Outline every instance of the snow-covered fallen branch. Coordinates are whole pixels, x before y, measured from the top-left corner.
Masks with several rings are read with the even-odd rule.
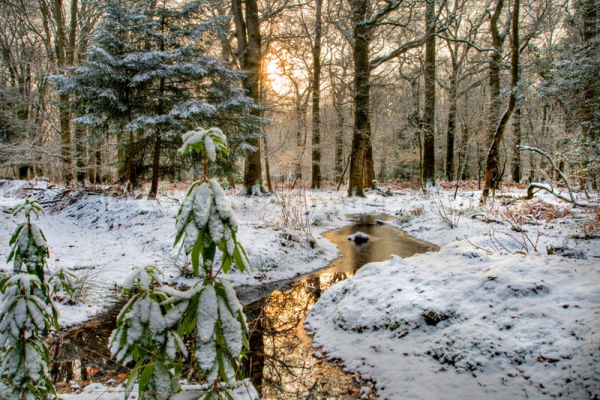
[[[534,189],[539,189],[544,190],[562,200],[570,203],[576,206],[585,207],[592,207],[599,206],[598,204],[584,203],[580,202],[576,199],[570,183],[562,171],[558,167],[553,159],[547,152],[535,147],[517,145],[518,150],[525,150],[537,153],[547,158],[565,185],[569,193],[569,197],[557,192],[549,185],[541,183],[531,182],[527,191],[527,198],[532,199],[534,194]]]

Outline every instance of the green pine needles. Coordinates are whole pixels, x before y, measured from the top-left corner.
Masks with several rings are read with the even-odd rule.
[[[46,239],[39,226],[31,222],[31,214],[38,216],[43,210],[38,201],[27,201],[14,209],[14,216],[23,213],[26,218],[26,222],[18,226],[8,244],[12,246],[7,262],[13,261],[13,275],[2,281],[0,303],[0,378],[6,386],[5,393],[0,392],[0,397],[13,400],[34,399],[55,399],[56,395],[49,372],[49,355],[44,340],[52,328],[58,329],[57,313],[51,299],[49,287],[44,275],[44,268],[49,254]]]
[[[216,179],[208,179],[205,173],[204,179],[191,185],[177,215],[175,245],[181,242],[181,248],[191,259],[195,281],[189,289],[182,291],[163,285],[161,271],[153,266],[135,270],[125,286],[125,294],[134,294],[118,316],[117,327],[110,340],[110,351],[117,360],[123,363],[134,362],[135,366],[129,378],[128,391],[137,381],[140,399],[168,399],[180,390],[179,383],[184,359],[190,358],[199,382],[205,383],[199,399],[232,398],[231,387],[242,378],[237,372],[244,350],[248,348],[246,319],[235,292],[230,283],[221,276],[234,268],[244,272],[248,267],[248,257],[236,237],[238,223],[224,191]],[[207,161],[215,162],[217,155],[227,155],[227,139],[219,128],[193,130],[183,135],[183,145],[179,151],[182,156],[196,151],[203,158],[206,172]],[[192,343],[193,352],[189,355],[183,340]]]

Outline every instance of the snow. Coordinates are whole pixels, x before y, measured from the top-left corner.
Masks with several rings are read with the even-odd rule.
[[[197,340],[204,343],[209,341],[213,335],[216,321],[218,316],[217,305],[217,300],[215,290],[212,285],[206,285],[201,293],[198,305],[197,320]]]
[[[84,278],[89,287],[86,304],[57,304],[60,326],[64,328],[86,320],[101,310],[117,296],[112,289],[123,284],[134,266],[157,265],[165,272],[165,281],[190,285],[191,281],[181,276],[180,268],[186,261],[179,249],[173,247],[176,232],[175,221],[179,207],[185,196],[185,190],[164,196],[159,195],[158,201],[87,194],[82,194],[75,203],[69,204],[67,196],[64,202],[45,204],[46,212],[36,221],[47,238],[49,250],[48,268],[52,272],[62,268]],[[239,229],[236,236],[248,253],[252,274],[231,270],[227,276],[233,285],[257,285],[290,278],[327,266],[338,254],[337,247],[319,235],[315,235],[316,245],[314,250],[308,241],[299,242],[292,248],[281,244],[282,229],[271,220],[268,225],[263,221],[276,210],[273,198],[247,198],[233,196],[231,205],[238,218]],[[5,262],[10,251],[8,242],[17,225],[22,222],[22,217],[14,217],[9,211],[29,196],[39,198],[42,203],[58,198],[64,189],[44,181],[0,181],[0,270],[12,271],[12,263]]]
[[[239,355],[242,349],[242,331],[241,324],[229,310],[223,298],[219,296],[218,301],[219,317],[222,324],[223,334],[229,353],[235,358],[239,357]]]
[[[232,271],[227,275],[233,285],[258,285],[294,277],[326,266],[338,255],[336,248],[320,234],[351,223],[347,214],[388,214],[395,218],[386,222],[416,237],[442,246],[440,251],[371,264],[360,269],[353,278],[339,283],[324,293],[309,315],[307,326],[325,356],[339,360],[347,371],[358,372],[364,380],[373,382],[379,397],[417,399],[444,398],[592,398],[600,393],[600,241],[581,238],[582,227],[591,220],[587,211],[558,201],[549,194],[536,194],[557,214],[555,219],[545,216],[544,210],[524,210],[538,203],[515,199],[526,191],[501,191],[494,204],[480,208],[478,191],[459,191],[455,200],[452,192],[432,188],[427,195],[411,190],[402,190],[387,198],[370,192],[366,198],[347,198],[344,193],[328,190],[306,192],[306,225],[294,228],[284,222],[276,197],[231,197],[231,207],[240,220],[236,237],[248,253],[253,274]],[[36,221],[47,237],[50,254],[49,269],[94,270],[94,281],[103,291],[122,284],[133,265],[159,265],[170,283],[190,284],[177,268],[185,261],[172,246],[176,234],[175,217],[186,192],[173,190],[153,201],[82,194],[76,202],[49,209]],[[3,263],[8,253],[8,239],[21,219],[6,212],[27,195],[41,196],[42,203],[55,197],[62,189],[45,182],[0,181],[0,269],[11,270],[12,266]],[[57,305],[62,326],[81,321],[103,307],[102,297],[93,297],[94,305]],[[100,386],[86,387],[81,394],[61,395],[63,399],[122,398],[122,390]],[[215,349],[205,349],[206,367],[212,368]],[[440,207],[453,223],[453,228],[441,216]],[[523,233],[512,230],[522,224]],[[314,249],[307,238],[314,238]]]
[[[368,234],[359,231],[347,237],[349,241],[353,241],[358,244],[366,243],[369,239],[369,238]]]
[[[80,392],[68,394],[59,394],[59,400],[124,400],[124,388],[121,386],[112,387],[104,385],[100,383],[93,383],[83,388]],[[243,400],[256,400],[259,398],[257,393],[253,386],[246,381],[233,383],[228,391],[234,399]],[[171,400],[191,400],[204,397],[199,395],[207,388],[201,385],[191,385],[187,384],[182,386],[182,392],[173,396]],[[133,400],[137,399],[137,386],[136,384],[127,400]]]

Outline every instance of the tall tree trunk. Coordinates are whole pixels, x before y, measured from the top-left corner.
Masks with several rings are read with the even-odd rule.
[[[68,104],[69,100],[69,95],[59,95],[59,123],[61,142],[61,154],[63,165],[63,176],[66,182],[70,182],[73,180],[72,161],[72,146],[70,116],[70,112]],[[54,0],[52,4],[52,14],[54,19],[56,31],[55,48],[57,67],[62,70],[66,65],[66,47],[67,47],[63,14],[63,4],[62,0]]]
[[[369,53],[369,33],[365,23],[368,7],[368,0],[353,0],[353,54],[355,71],[354,76],[354,127],[350,160],[348,196],[364,196],[364,173],[365,159],[370,138],[371,132],[369,109],[370,72]]]
[[[454,146],[457,123],[457,107],[458,73],[458,65],[455,57],[452,57],[452,69],[450,82],[449,97],[448,126],[447,124],[446,157],[446,166],[445,171],[447,180],[452,181],[454,177]]]
[[[260,101],[260,94],[259,87],[260,83],[261,49],[260,20],[259,21],[257,0],[244,0],[245,8],[245,19],[242,9],[242,0],[232,0],[232,12],[236,29],[236,36],[238,43],[238,57],[241,57],[240,64],[242,69],[249,73],[242,83],[244,87],[248,92],[248,96],[254,100],[258,105]],[[252,194],[252,187],[256,184],[261,185],[262,173],[260,143],[260,137],[248,139],[248,143],[257,150],[254,152],[248,152],[245,162],[244,169],[244,186],[247,194]],[[252,112],[256,115],[260,117],[260,110],[257,109]]]
[[[459,167],[458,168],[457,178],[461,180],[466,180],[467,178],[468,157],[469,153],[469,135],[470,131],[469,126],[468,123],[462,124],[462,134],[461,145],[458,156]]]
[[[303,180],[303,162],[306,143],[306,110],[300,96],[296,96],[297,102],[295,108],[296,118],[296,144],[298,156],[295,167],[295,174],[293,183],[292,187],[294,187],[297,182]]]
[[[95,176],[94,180],[96,184],[102,184],[104,179],[102,171],[102,153],[101,149],[102,145],[102,141],[97,144],[100,147],[95,150]]]
[[[521,161],[521,154],[518,148],[521,144],[522,140],[521,117],[521,107],[517,105],[513,115],[513,125],[514,144],[513,149],[512,172],[512,181],[516,183],[520,182],[522,178]]]
[[[271,194],[273,191],[270,170],[269,155],[268,150],[267,139],[266,135],[263,135],[264,154],[265,164],[265,172],[267,184],[267,189]]]
[[[374,188],[375,174],[374,165],[373,150],[372,141],[369,137],[369,139],[366,143],[366,149],[364,161],[364,188],[369,187]]]
[[[335,100],[334,108],[336,113],[337,119],[337,126],[335,138],[335,181],[340,182],[343,171],[344,165],[343,151],[344,139],[345,117],[343,107],[343,94],[341,91],[335,94]]]
[[[76,178],[78,183],[83,183],[85,179],[85,145],[84,147],[85,128],[80,124],[75,124],[74,131],[75,153]]]
[[[425,89],[425,99],[423,117],[424,147],[423,162],[423,181],[424,187],[435,185],[435,75],[436,71],[435,66],[435,37],[433,34],[435,31],[435,0],[426,0],[425,20],[427,35],[425,46],[424,79]]]
[[[494,183],[498,181],[499,161],[499,149],[507,123],[515,107],[517,99],[516,91],[519,79],[519,18],[520,0],[513,0],[512,25],[512,34],[511,49],[512,53],[511,62],[511,90],[508,107],[502,116],[492,140],[492,143],[488,152],[485,173],[485,182],[482,194],[481,201],[483,204],[489,195],[490,190],[495,189]]]
[[[152,167],[152,172],[151,187],[147,198],[154,199],[157,197],[159,179],[160,161],[160,157],[161,137],[160,130],[157,130],[155,135],[153,156]]]
[[[500,73],[502,66],[502,48],[507,32],[501,32],[499,26],[500,19],[504,5],[504,0],[497,0],[495,9],[490,19],[490,28],[493,52],[492,52],[489,63],[489,93],[490,97],[489,110],[489,136],[488,145],[492,146],[493,139],[497,131],[501,116],[502,100],[500,92],[501,79],[500,78]],[[499,160],[492,164],[493,169],[492,173],[492,185],[495,190],[498,187],[500,174],[498,170]]]
[[[597,89],[597,84],[591,82],[584,87],[583,100],[580,107],[583,137],[588,141],[595,144],[600,138],[600,133],[597,128],[592,128],[590,122],[593,120],[595,111],[593,106],[596,104],[598,96]],[[586,46],[598,36],[598,10],[600,7],[597,0],[581,0],[583,27],[583,39]]]
[[[320,62],[321,44],[321,37],[322,23],[321,18],[322,0],[315,0],[316,11],[315,20],[315,36],[313,50],[312,48],[313,66],[312,99],[312,181],[311,185],[312,189],[321,188],[321,167],[320,138],[320,84],[321,66]]]

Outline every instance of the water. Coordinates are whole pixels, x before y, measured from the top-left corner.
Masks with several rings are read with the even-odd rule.
[[[355,376],[345,373],[339,365],[322,359],[312,347],[312,340],[304,329],[305,316],[324,291],[335,283],[351,277],[360,267],[370,262],[388,260],[391,254],[408,257],[416,253],[438,250],[436,246],[416,239],[391,226],[384,223],[392,217],[384,215],[364,215],[358,214],[349,216],[356,224],[328,232],[324,235],[338,246],[341,254],[330,266],[299,279],[283,281],[256,288],[239,288],[238,294],[245,307],[251,331],[250,342],[252,351],[244,363],[245,372],[252,380],[262,397],[284,399],[356,399],[361,398],[360,380]],[[54,358],[53,371],[58,380],[59,386],[66,386],[69,380],[82,381],[112,380],[121,381],[126,377],[127,369],[113,363],[108,357],[107,342],[120,306],[115,307],[88,323],[65,332],[53,347]],[[359,231],[369,235],[369,241],[358,246],[346,238]]]
[[[245,307],[253,330],[251,341],[252,353],[249,357],[250,373],[252,380],[264,397],[283,399],[313,398],[360,399],[360,381],[355,377],[345,373],[337,364],[328,362],[315,355],[311,339],[304,328],[305,316],[324,291],[337,282],[350,278],[362,266],[371,262],[388,260],[391,254],[408,257],[414,254],[438,250],[437,246],[411,237],[384,222],[392,217],[381,215],[356,215],[354,219],[356,224],[328,232],[324,236],[336,244],[342,255],[328,267],[293,282],[285,281],[267,297]],[[359,231],[369,235],[369,242],[358,245],[346,238]],[[251,297],[268,289],[264,288],[245,294]]]

